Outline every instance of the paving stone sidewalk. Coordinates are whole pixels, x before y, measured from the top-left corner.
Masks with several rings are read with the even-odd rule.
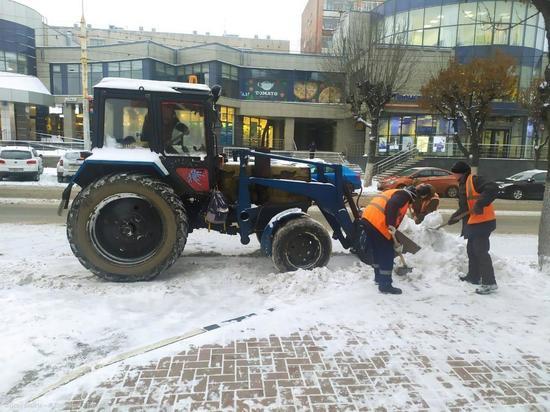
[[[60,406],[66,410],[79,411],[119,410],[124,411],[164,411],[225,410],[252,411],[273,410],[279,411],[432,410],[522,410],[543,411],[550,410],[550,362],[533,355],[519,353],[516,361],[484,359],[478,351],[471,350],[462,356],[450,356],[434,359],[418,349],[404,352],[395,347],[367,356],[368,339],[348,328],[331,329],[329,334],[324,327],[298,332],[284,337],[274,336],[264,339],[238,340],[225,346],[204,345],[161,359],[156,363],[137,367],[123,366],[117,375],[99,385],[88,393],[80,393]],[[335,339],[345,346],[345,350],[336,352],[331,351]]]

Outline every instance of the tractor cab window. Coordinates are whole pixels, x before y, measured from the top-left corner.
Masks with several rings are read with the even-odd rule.
[[[104,147],[117,148],[148,147],[151,136],[151,124],[147,101],[144,99],[128,99],[108,98],[105,102],[104,137]]]
[[[162,101],[161,106],[162,132],[162,139],[164,150],[167,155],[178,155],[203,157],[207,155],[206,144],[204,105],[186,102],[176,101]]]

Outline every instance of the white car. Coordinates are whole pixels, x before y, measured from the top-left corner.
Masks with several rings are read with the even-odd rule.
[[[57,179],[59,183],[69,180],[78,170],[84,161],[84,157],[81,156],[82,151],[66,151],[60,158],[57,164]]]
[[[38,155],[35,149],[25,146],[4,146],[0,148],[0,180],[6,177],[15,177],[28,178],[36,181],[40,181],[40,176],[43,172],[43,164],[42,157]]]

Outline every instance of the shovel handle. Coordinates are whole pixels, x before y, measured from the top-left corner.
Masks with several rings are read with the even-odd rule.
[[[470,210],[462,213],[457,216],[456,217],[457,222],[461,219],[471,214]],[[449,225],[449,222],[447,222],[434,228],[434,230],[438,230]]]

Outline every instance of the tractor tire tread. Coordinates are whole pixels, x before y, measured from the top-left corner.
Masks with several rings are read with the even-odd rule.
[[[131,282],[151,280],[174,264],[177,259],[181,256],[186,245],[189,225],[188,218],[184,204],[171,187],[165,183],[149,175],[141,173],[114,173],[102,177],[90,184],[80,191],[73,201],[67,216],[67,236],[71,249],[82,265],[96,275],[108,281],[123,282]],[[175,219],[177,223],[177,235],[176,240],[169,257],[147,273],[139,276],[128,275],[128,276],[111,274],[102,270],[88,260],[83,254],[76,243],[73,232],[77,223],[78,214],[81,204],[87,201],[92,193],[99,188],[107,184],[111,184],[130,181],[136,182],[152,190],[164,200],[170,207],[174,214]]]

